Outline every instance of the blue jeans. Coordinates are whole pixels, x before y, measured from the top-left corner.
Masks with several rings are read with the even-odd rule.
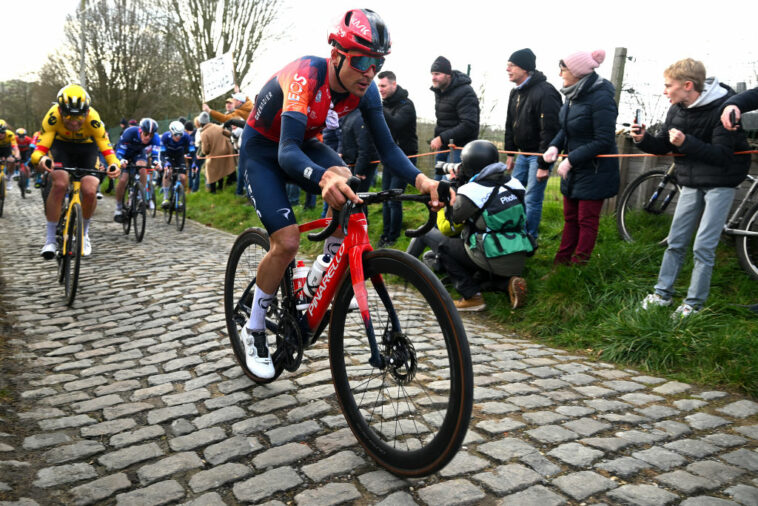
[[[300,197],[300,188],[298,185],[291,183],[287,183],[286,186],[287,197],[291,206],[295,206],[299,205]]]
[[[383,203],[382,211],[383,225],[382,235],[388,242],[394,242],[400,237],[403,215],[402,202],[393,200],[388,202]],[[382,176],[382,190],[397,189],[404,189],[407,183],[400,177],[385,167]]]
[[[454,162],[456,163],[461,161],[461,150],[453,150],[452,153],[438,153],[435,157],[435,166],[437,161],[450,162]],[[443,178],[447,180],[448,178],[442,175],[437,175],[435,172],[434,179],[438,181],[442,180]]]
[[[538,156],[531,156],[519,155],[516,159],[513,171],[512,176],[519,180],[526,189],[525,199],[526,225],[526,231],[536,239],[538,236],[538,232],[541,219],[544,195],[547,183],[547,179],[541,182],[537,180],[538,160]]]
[[[668,246],[663,257],[655,290],[657,294],[666,299],[670,299],[674,294],[674,284],[684,261],[686,250],[695,231],[697,229],[693,246],[694,264],[687,296],[683,302],[697,309],[702,307],[709,293],[710,283],[715,257],[715,252],[735,194],[735,188],[699,188],[683,187],[681,191],[668,237]]]

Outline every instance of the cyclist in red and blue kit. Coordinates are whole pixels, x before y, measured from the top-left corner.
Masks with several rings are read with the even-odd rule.
[[[331,105],[340,118],[356,108],[360,110],[385,167],[389,167],[422,193],[431,195],[431,206],[436,210],[442,207],[437,194],[438,183],[419,172],[393,141],[384,118],[381,99],[373,78],[380,70],[391,47],[388,29],[379,15],[367,8],[347,11],[330,33],[327,41],[333,46],[329,58],[307,56],[294,61],[272,76],[259,93],[242,136],[239,161],[248,193],[254,201],[257,212],[270,236],[271,248],[259,264],[251,315],[242,335],[247,353],[247,366],[252,373],[262,378],[273,378],[274,367],[270,358],[265,333],[265,313],[288,266],[298,251],[300,234],[284,185],[291,181],[311,193],[320,193],[330,206],[340,209],[347,200],[362,202],[346,183],[351,173],[336,152],[318,140]],[[335,252],[343,239],[334,236],[327,239],[324,246],[326,252]]]

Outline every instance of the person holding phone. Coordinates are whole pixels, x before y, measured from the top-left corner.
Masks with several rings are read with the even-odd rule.
[[[668,236],[668,245],[664,254],[654,292],[646,296],[641,303],[643,309],[671,305],[675,294],[674,284],[684,262],[686,250],[694,233],[695,239],[693,246],[694,264],[687,296],[674,312],[674,317],[687,317],[700,311],[708,296],[716,249],[735,194],[735,187],[743,181],[749,170],[750,155],[734,155],[735,151],[749,150],[744,133],[726,129],[721,120],[721,112],[728,100],[735,95],[733,90],[713,77],[706,78],[706,71],[702,62],[687,58],[674,63],[664,71],[664,93],[672,104],[660,132],[655,137],[646,132],[645,125],[632,124],[632,139],[642,151],[655,154],[679,153],[685,156],[675,158],[675,171],[678,183],[682,186]]]

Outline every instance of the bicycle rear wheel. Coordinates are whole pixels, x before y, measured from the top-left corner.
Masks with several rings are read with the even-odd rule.
[[[146,223],[146,205],[144,189],[141,182],[138,181],[135,186],[136,190],[135,198],[132,199],[132,207],[131,214],[134,224],[134,228],[135,238],[137,242],[141,242],[144,236]]]
[[[738,257],[741,266],[753,280],[758,280],[758,237],[742,236],[737,236],[736,245]],[[741,230],[758,233],[758,204],[756,204],[746,213],[740,226]]]
[[[679,189],[672,179],[666,178],[664,170],[654,170],[645,173],[633,180],[627,187],[618,201],[616,210],[617,228],[622,239],[628,242],[644,242],[665,244],[678,199]]]
[[[253,301],[256,275],[260,261],[268,251],[270,247],[268,234],[260,228],[249,228],[237,237],[229,256],[226,269],[224,288],[224,302],[227,330],[236,359],[247,377],[258,383],[271,383],[284,371],[284,350],[288,348],[282,344],[287,336],[295,331],[293,319],[282,306],[282,297],[285,280],[274,295],[274,300],[267,311],[266,320],[267,333],[269,340],[269,348],[275,368],[274,378],[264,379],[253,374],[247,369],[245,348],[241,336],[243,327],[248,321]]]
[[[384,370],[369,365],[366,332],[360,312],[348,310],[354,291],[348,274],[334,299],[329,334],[329,356],[337,397],[351,430],[369,455],[390,472],[407,477],[428,475],[442,468],[455,456],[465,436],[471,416],[473,397],[473,374],[469,348],[464,327],[449,295],[439,280],[421,262],[404,252],[392,250],[379,250],[365,254],[363,260],[370,315],[381,354],[388,363]]]
[[[69,307],[73,304],[77,289],[83,241],[83,222],[80,205],[76,203],[72,206],[68,226],[68,236],[66,242],[64,260],[64,283],[66,299],[66,303]]]
[[[186,198],[184,190],[180,184],[176,191],[176,196],[175,200],[176,204],[176,227],[178,231],[182,231],[184,227],[186,218]]]
[[[3,172],[0,172],[0,217],[2,217],[4,208],[4,204],[6,193],[6,189],[5,176]]]
[[[134,188],[133,184],[128,184],[124,194],[122,198],[122,225],[125,235],[128,235],[131,229],[132,217],[132,203],[134,199]]]

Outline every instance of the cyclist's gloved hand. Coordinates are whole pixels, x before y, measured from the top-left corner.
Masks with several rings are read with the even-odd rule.
[[[107,169],[107,174],[110,178],[114,179],[120,176],[121,170],[119,166],[119,165],[114,163],[114,164],[109,165]]]
[[[324,174],[319,182],[322,192],[323,199],[334,209],[341,209],[347,200],[349,200],[357,204],[364,203],[353,191],[350,187],[347,182],[352,175],[349,168],[342,166],[331,166]]]
[[[38,163],[38,167],[40,167],[44,170],[48,172],[52,172],[53,170],[53,161],[50,157],[46,156],[42,156],[44,157],[41,157]]]
[[[121,161],[120,159],[120,165],[122,169],[126,167],[128,165],[128,161],[126,159],[122,159]]]

